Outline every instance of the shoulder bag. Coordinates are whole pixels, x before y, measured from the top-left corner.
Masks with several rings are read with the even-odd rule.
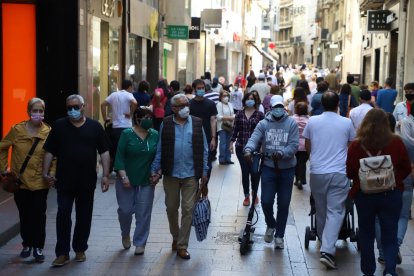
[[[27,155],[23,163],[18,176],[13,172],[10,172],[6,173],[6,175],[2,177],[1,182],[4,191],[11,193],[15,193],[19,191],[20,190],[20,186],[22,183],[20,179],[21,174],[22,175],[26,168],[30,159],[34,153],[35,149],[40,141],[40,138],[36,137],[34,142]]]

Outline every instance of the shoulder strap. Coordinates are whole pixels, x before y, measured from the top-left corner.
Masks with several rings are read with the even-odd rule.
[[[32,156],[35,150],[35,149],[40,141],[40,138],[36,137],[35,140],[26,157],[19,172],[19,175],[22,175],[26,168],[30,159]]]
[[[361,148],[366,152],[369,157],[370,157],[374,156],[364,147],[366,146],[364,146],[361,144],[360,143]],[[377,156],[381,154],[382,153],[382,149],[381,151],[380,149],[376,155]]]

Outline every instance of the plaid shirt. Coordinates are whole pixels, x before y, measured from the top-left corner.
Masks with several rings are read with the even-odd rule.
[[[264,120],[264,114],[257,110],[251,115],[249,119],[245,116],[244,110],[240,110],[240,111],[236,113],[233,133],[231,139],[232,142],[238,141],[236,143],[236,148],[243,149],[247,143],[250,137],[259,121]]]

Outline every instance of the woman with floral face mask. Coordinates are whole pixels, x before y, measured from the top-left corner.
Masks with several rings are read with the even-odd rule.
[[[118,171],[118,177],[116,183],[116,194],[118,205],[118,215],[122,236],[122,244],[125,249],[129,249],[131,245],[130,235],[132,216],[135,213],[136,222],[136,226],[133,238],[133,244],[136,248],[135,255],[142,255],[144,252],[149,233],[155,186],[150,182],[150,167],[156,153],[158,138],[158,132],[153,128],[153,114],[149,108],[140,106],[135,110],[133,117],[134,126],[123,131],[120,138],[115,159],[114,169]]]
[[[27,111],[29,119],[13,126],[0,143],[0,164],[3,175],[9,173],[18,175],[27,156],[32,147],[38,141],[23,173],[19,177],[20,183],[20,189],[14,194],[14,198],[19,211],[20,225],[20,232],[22,239],[23,249],[20,254],[20,258],[29,258],[33,249],[33,256],[36,262],[43,262],[45,258],[42,251],[45,243],[45,231],[47,200],[49,186],[42,176],[42,162],[44,154],[43,145],[52,127],[43,122],[45,109],[45,104],[43,100],[39,98],[32,98],[28,103]],[[12,149],[11,164],[8,164],[8,154],[10,146]],[[48,175],[54,175],[54,165]],[[10,172],[5,171],[10,167]]]
[[[257,124],[264,118],[264,114],[257,109],[258,103],[255,97],[252,92],[248,92],[250,93],[246,93],[242,101],[244,107],[243,111],[238,112],[235,117],[234,125],[234,129],[232,134],[230,146],[230,151],[233,152],[233,145],[235,141],[236,143],[235,148],[237,157],[239,161],[241,169],[242,175],[242,182],[244,194],[243,206],[250,206],[250,189],[251,185],[250,183],[253,176],[250,165],[246,163],[243,154],[243,149],[254,130]],[[258,204],[258,197],[255,199],[251,199],[255,201],[255,204]]]

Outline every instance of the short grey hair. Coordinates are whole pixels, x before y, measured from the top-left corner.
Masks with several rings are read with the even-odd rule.
[[[66,103],[68,103],[68,102],[76,99],[77,100],[83,105],[84,105],[85,101],[84,103],[84,99],[81,95],[77,94],[73,94],[69,96],[66,99]]]
[[[28,102],[27,111],[30,112],[33,107],[33,105],[38,104],[36,103],[40,103],[42,106],[44,110],[45,108],[45,104],[44,100],[43,100],[39,98],[35,97],[33,98]]]
[[[171,101],[171,106],[175,106],[176,102],[180,99],[185,98],[188,103],[188,98],[184,95],[186,94],[177,94],[173,96],[170,101]]]

